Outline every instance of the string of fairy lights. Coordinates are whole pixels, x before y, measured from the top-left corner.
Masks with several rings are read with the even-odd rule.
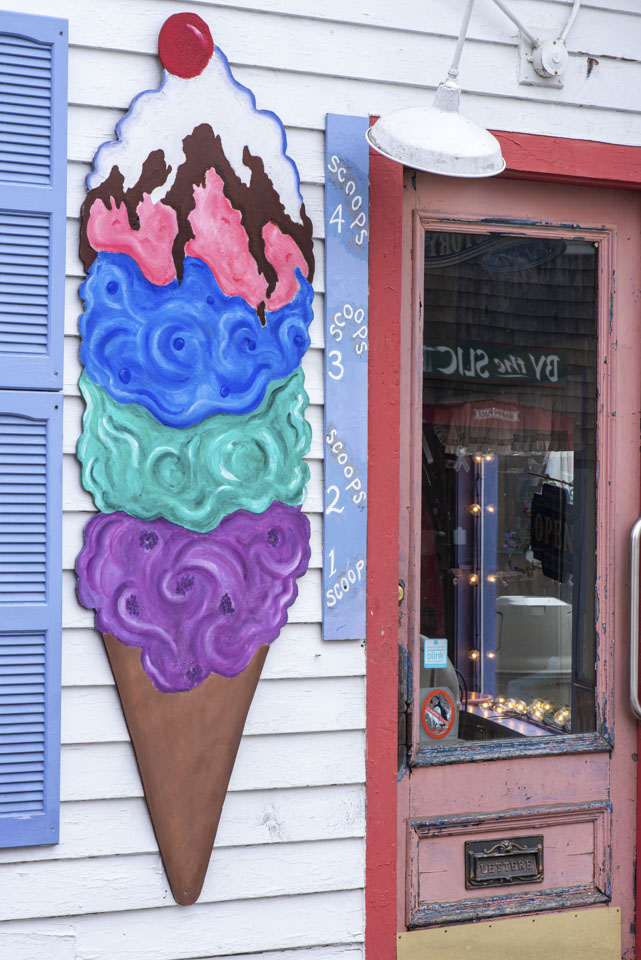
[[[486,717],[491,712],[500,716],[504,715],[525,718],[563,732],[570,732],[571,724],[571,709],[565,704],[555,704],[548,700],[537,698],[528,703],[524,700],[511,697],[498,696],[479,703]],[[495,504],[484,504],[474,501],[469,507],[470,514],[476,519],[482,519],[484,511],[493,515],[497,508]],[[480,467],[495,460],[495,455],[490,452],[474,454],[473,461]],[[468,583],[474,587],[480,583],[481,574],[473,570],[467,577]],[[486,583],[495,584],[500,577],[497,573],[491,572],[483,575]],[[476,648],[469,651],[468,656],[471,661],[480,661],[481,651]],[[484,653],[488,660],[494,660],[497,654],[493,649]]]

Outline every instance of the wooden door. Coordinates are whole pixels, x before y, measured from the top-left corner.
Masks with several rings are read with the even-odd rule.
[[[454,924],[563,911],[568,920],[597,905],[620,908],[621,957],[633,957],[637,731],[628,703],[629,532],[639,513],[641,350],[637,279],[641,255],[641,203],[636,193],[514,180],[471,181],[407,174],[405,183],[401,402],[400,641],[406,665],[407,742],[399,748],[398,825],[398,931],[441,931]],[[431,667],[446,648],[448,667],[437,673]],[[469,931],[476,943],[480,927]]]

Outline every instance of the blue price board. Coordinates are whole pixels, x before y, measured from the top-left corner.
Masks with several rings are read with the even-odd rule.
[[[369,123],[367,118],[328,114],[326,128],[325,203],[325,377],[323,615],[323,639],[328,640],[349,639],[364,640],[366,630],[368,360],[369,148],[365,136]]]

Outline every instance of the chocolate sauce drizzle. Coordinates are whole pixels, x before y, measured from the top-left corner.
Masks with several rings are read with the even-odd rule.
[[[269,221],[276,224],[283,234],[291,236],[301,251],[308,267],[308,280],[312,282],[314,270],[312,223],[301,204],[301,224],[289,217],[271,180],[265,171],[262,159],[244,148],[243,161],[251,172],[249,186],[242,182],[225,156],[220,136],[216,135],[209,124],[201,124],[182,141],[186,161],[178,168],[173,185],[161,201],[176,211],[178,228],[172,251],[178,281],[182,281],[186,242],[195,237],[188,218],[195,205],[194,187],[205,187],[207,170],[214,169],[223,181],[223,192],[234,208],[240,212],[242,223],[248,237],[250,251],[267,283],[267,299],[274,292],[278,281],[277,272],[266,256],[262,230]],[[87,272],[97,256],[87,237],[87,227],[91,206],[96,199],[100,199],[112,210],[112,202],[125,203],[130,226],[135,230],[140,227],[136,209],[144,194],[165,183],[170,171],[160,149],[149,154],[143,165],[140,178],[131,189],[124,191],[124,177],[116,165],[106,180],[88,193],[81,210],[80,255]],[[257,311],[261,321],[265,324],[265,302],[260,302]]]
[[[87,273],[97,254],[87,238],[87,232],[90,210],[95,200],[100,199],[110,211],[114,202],[118,205],[125,204],[129,223],[133,230],[140,230],[140,224],[137,209],[145,194],[150,194],[154,188],[164,183],[172,169],[166,164],[163,151],[159,149],[150,153],[144,161],[139,179],[134,186],[125,191],[124,186],[124,176],[115,164],[108,177],[100,184],[88,193],[81,207],[81,221],[79,254]]]

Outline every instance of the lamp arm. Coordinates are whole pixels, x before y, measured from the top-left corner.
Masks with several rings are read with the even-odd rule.
[[[519,30],[529,41],[533,47],[537,47],[541,45],[541,41],[535,37],[509,9],[501,0],[494,0],[494,2],[511,21],[517,26]]]
[[[464,13],[455,50],[450,68],[448,72],[448,76],[454,79],[458,76],[458,68],[472,12],[474,0],[468,0],[467,6]]]
[[[564,41],[573,25],[579,11],[581,4],[581,0],[574,0],[572,9],[568,20],[559,38]]]

